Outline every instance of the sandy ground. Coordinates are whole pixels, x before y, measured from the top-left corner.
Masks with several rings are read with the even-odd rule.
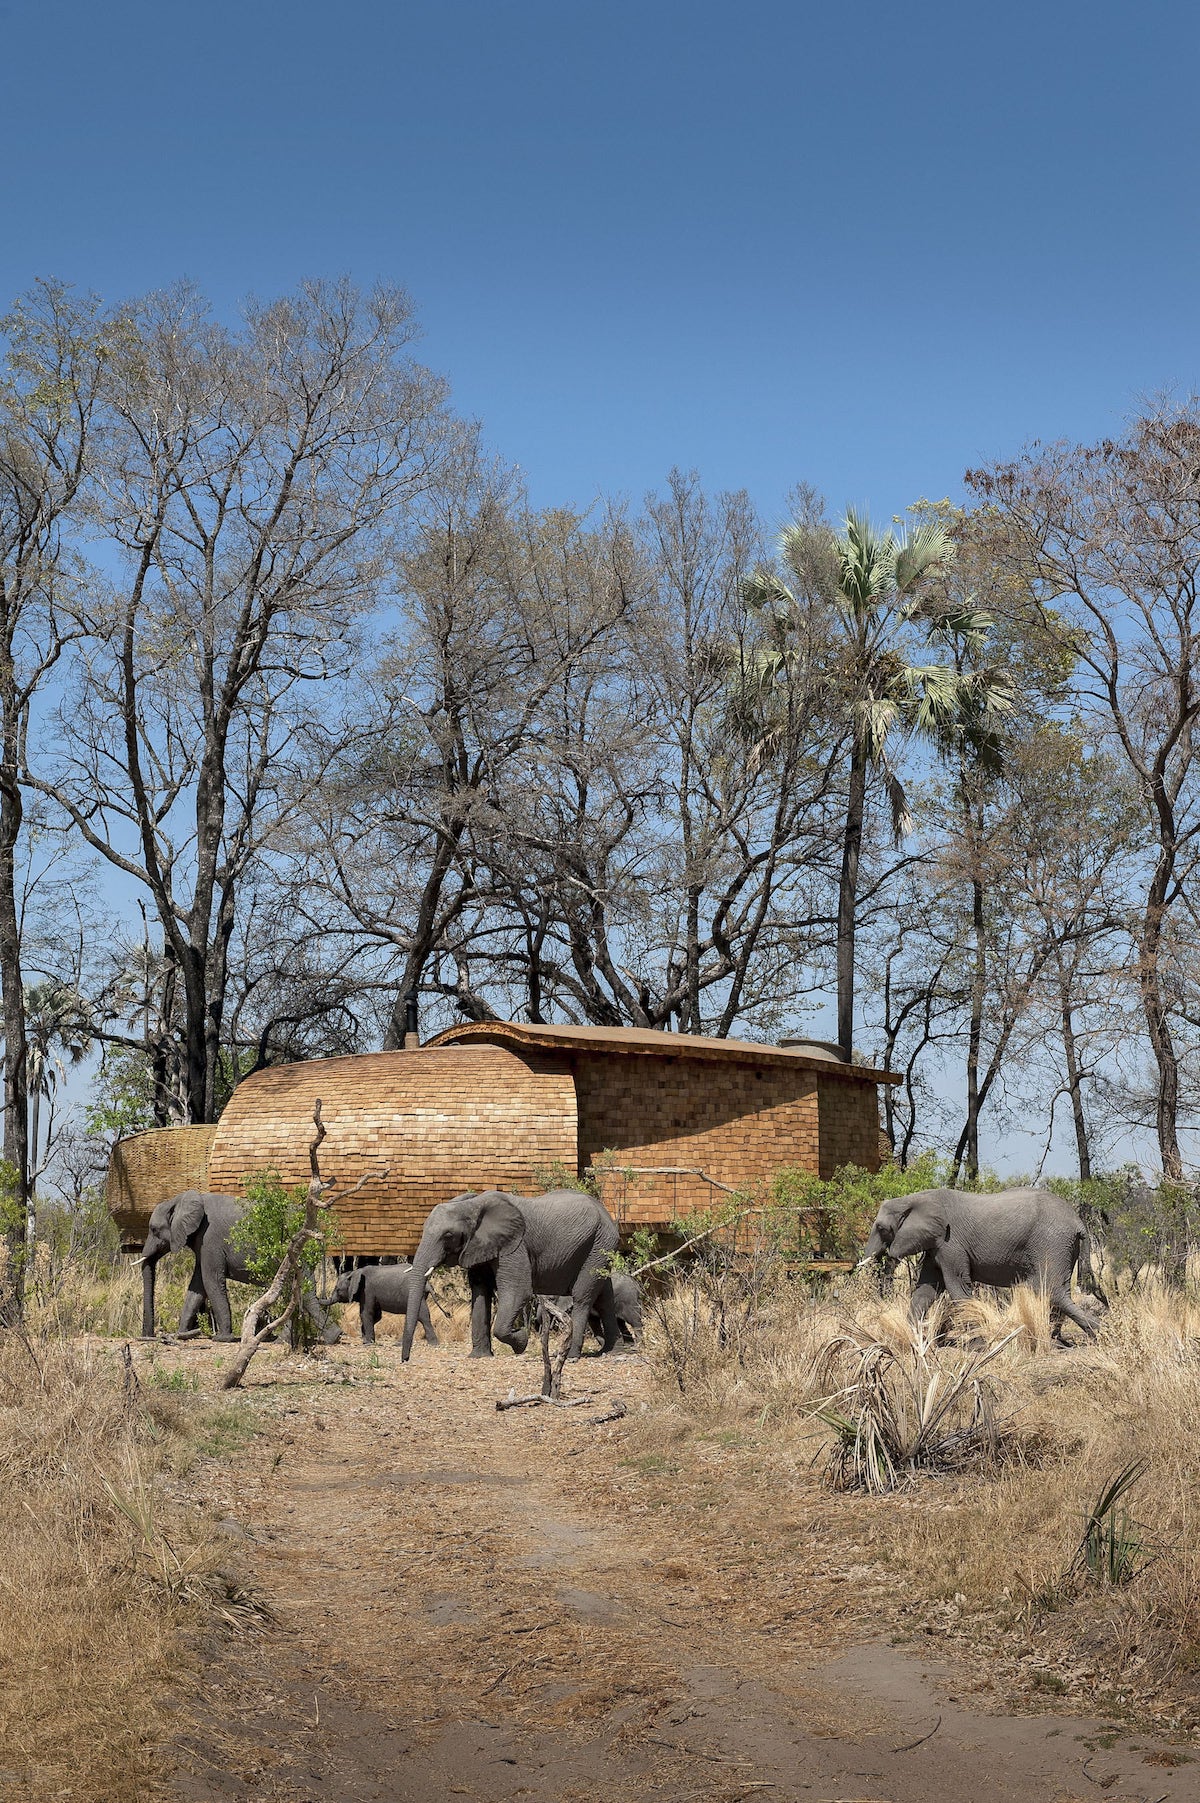
[[[535,1360],[470,1361],[463,1348],[418,1349],[403,1369],[394,1342],[381,1342],[376,1360],[356,1346],[314,1364],[267,1353],[251,1368],[247,1396],[263,1430],[243,1454],[202,1474],[234,1567],[271,1601],[278,1623],[259,1637],[216,1634],[193,1650],[200,1675],[171,1780],[178,1803],[427,1803],[443,1798],[698,1803],[802,1799],[820,1803],[1041,1803],[1082,1798],[1164,1803],[1200,1797],[1200,1767],[1183,1750],[1076,1715],[1000,1713],[1003,1679],[981,1667],[891,1644],[898,1622],[895,1578],[848,1563],[836,1502],[810,1477],[757,1475],[732,1488],[721,1446],[650,1452],[638,1422],[648,1383],[639,1358],[587,1361],[568,1376],[568,1393],[596,1392],[587,1408],[495,1410],[497,1398],[538,1387]],[[208,1383],[227,1350],[197,1344],[174,1355]],[[615,1395],[629,1406],[626,1420],[593,1426]]]

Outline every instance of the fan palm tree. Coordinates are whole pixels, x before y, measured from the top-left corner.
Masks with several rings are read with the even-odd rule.
[[[1000,718],[1012,706],[1013,692],[1007,673],[983,661],[993,621],[969,601],[955,600],[933,581],[953,562],[954,543],[942,526],[927,522],[909,534],[879,533],[864,514],[848,510],[842,535],[806,520],[785,527],[779,542],[780,562],[792,584],[776,569],[759,569],[743,581],[746,604],[771,616],[770,648],[758,660],[755,679],[767,688],[793,653],[801,609],[817,605],[831,616],[835,649],[829,674],[833,705],[848,726],[849,760],[837,918],[837,1039],[844,1058],[852,1057],[855,989],[855,935],[866,796],[872,774],[884,782],[897,844],[911,828],[907,797],[893,760],[897,745],[915,735],[944,752],[967,749],[985,762],[998,760]],[[953,653],[947,661],[913,662],[908,654],[915,641]]]

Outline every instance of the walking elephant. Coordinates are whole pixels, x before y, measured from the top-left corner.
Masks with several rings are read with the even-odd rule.
[[[143,1338],[152,1338],[155,1333],[155,1292],[157,1265],[165,1254],[191,1248],[195,1260],[177,1331],[184,1335],[195,1330],[203,1310],[210,1310],[217,1340],[233,1339],[228,1281],[250,1283],[254,1281],[246,1262],[246,1252],[234,1244],[232,1234],[246,1211],[246,1201],[236,1196],[187,1190],[163,1201],[152,1212],[141,1258],[143,1277]],[[329,1344],[340,1338],[340,1332],[308,1296],[305,1308]]]
[[[918,1321],[940,1293],[956,1301],[968,1298],[975,1283],[1007,1288],[1025,1281],[1047,1292],[1057,1327],[1065,1316],[1093,1339],[1096,1327],[1071,1299],[1071,1282],[1077,1266],[1081,1283],[1104,1301],[1091,1266],[1089,1232],[1072,1204],[1051,1191],[1020,1187],[989,1195],[937,1188],[889,1200],[880,1208],[858,1264],[865,1265],[884,1258],[890,1266],[907,1257],[921,1260],[910,1308]]]
[[[376,1326],[383,1313],[406,1314],[411,1267],[406,1261],[392,1265],[364,1266],[340,1275],[329,1300],[336,1303],[355,1303],[359,1309],[362,1344],[374,1344]],[[419,1317],[426,1342],[434,1347],[439,1343],[433,1327],[427,1303],[423,1299]]]
[[[492,1356],[492,1334],[517,1352],[525,1351],[529,1332],[517,1322],[532,1296],[570,1294],[573,1311],[570,1357],[579,1358],[591,1307],[601,1304],[606,1353],[621,1339],[606,1268],[619,1243],[616,1224],[592,1196],[564,1189],[529,1198],[493,1190],[477,1194],[468,1193],[435,1206],[427,1218],[411,1272],[402,1359],[407,1362],[430,1274],[440,1266],[454,1261],[466,1271],[471,1293],[472,1357]]]

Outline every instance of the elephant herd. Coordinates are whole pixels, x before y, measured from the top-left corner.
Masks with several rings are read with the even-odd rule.
[[[617,1225],[597,1199],[580,1191],[556,1190],[530,1198],[491,1189],[459,1196],[431,1208],[413,1262],[362,1267],[342,1273],[330,1297],[306,1304],[324,1338],[334,1340],[340,1333],[325,1313],[325,1304],[353,1302],[359,1306],[362,1340],[371,1344],[382,1313],[405,1316],[401,1358],[407,1363],[418,1324],[428,1344],[437,1344],[427,1301],[428,1279],[442,1265],[464,1269],[471,1294],[471,1356],[491,1356],[493,1338],[522,1353],[528,1344],[530,1316],[543,1298],[570,1310],[570,1356],[580,1357],[589,1326],[599,1335],[605,1354],[641,1337],[642,1316],[638,1285],[624,1272],[610,1268],[620,1240]],[[910,1310],[919,1320],[939,1295],[964,1301],[978,1284],[1006,1288],[1027,1281],[1047,1293],[1057,1333],[1066,1319],[1094,1338],[1095,1325],[1071,1298],[1072,1277],[1104,1302],[1092,1268],[1088,1230],[1073,1205],[1052,1192],[1029,1187],[979,1195],[942,1187],[886,1200],[878,1212],[858,1264],[890,1273],[901,1260],[919,1259]],[[233,1338],[227,1282],[251,1280],[234,1231],[246,1207],[239,1198],[187,1190],[158,1204],[151,1217],[143,1252],[143,1336],[155,1333],[155,1277],[158,1263],[168,1251],[192,1250],[194,1265],[179,1322],[180,1333],[196,1332],[202,1311],[209,1310],[217,1339]]]
[[[353,1302],[359,1306],[362,1341],[372,1343],[382,1313],[405,1316],[402,1357],[407,1363],[418,1324],[428,1343],[437,1344],[426,1298],[429,1279],[438,1267],[455,1263],[465,1271],[470,1289],[472,1356],[491,1356],[493,1337],[523,1353],[529,1338],[528,1318],[543,1297],[571,1310],[571,1356],[580,1357],[589,1326],[599,1334],[606,1354],[640,1337],[643,1316],[636,1282],[610,1265],[619,1241],[617,1226],[598,1200],[582,1192],[558,1190],[531,1198],[494,1190],[461,1195],[430,1210],[414,1262],[364,1266],[340,1274],[332,1294],[319,1303],[306,1298],[306,1306],[327,1341],[341,1336],[324,1312],[327,1304]],[[186,1191],[161,1202],[152,1213],[142,1253],[144,1338],[155,1334],[155,1288],[158,1263],[169,1252],[192,1251],[194,1264],[179,1323],[181,1335],[196,1332],[202,1311],[209,1310],[217,1339],[233,1338],[228,1283],[252,1281],[245,1253],[235,1232],[246,1205],[235,1196]]]

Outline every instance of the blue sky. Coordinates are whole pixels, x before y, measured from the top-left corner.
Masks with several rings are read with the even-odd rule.
[[[457,401],[526,472],[536,500],[579,502],[608,489],[638,497],[674,463],[697,467],[712,486],[747,486],[771,519],[797,479],[886,516],[921,496],[959,495],[963,468],[1039,437],[1102,435],[1147,391],[1198,386],[1196,12],[1180,4],[818,5],[697,0],[342,0],[341,5],[52,0],[0,0],[0,299],[51,273],[116,297],[191,276],[228,312],[248,290],[270,295],[310,273],[399,280],[411,290],[425,328],[424,357],[451,377]]]

